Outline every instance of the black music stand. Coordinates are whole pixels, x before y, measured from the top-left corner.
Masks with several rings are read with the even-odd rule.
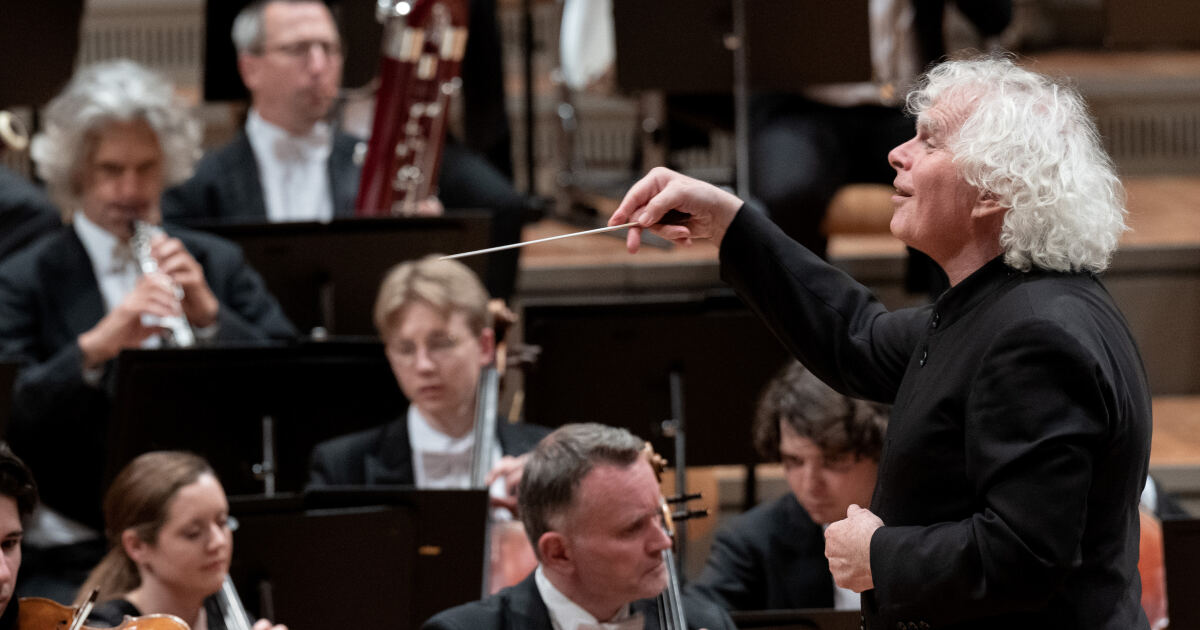
[[[734,58],[726,37],[734,33],[735,0],[613,0],[613,11],[616,41],[616,79],[623,90],[661,90],[672,93],[730,93],[735,83]],[[750,89],[793,91],[808,84],[870,80],[871,70],[867,0],[842,0],[837,2],[784,0],[740,0],[745,2],[745,38],[747,45],[747,82]]]
[[[731,611],[730,615],[736,627],[740,630],[859,630],[861,622],[861,612],[856,610],[809,609],[789,610],[739,611]]]
[[[781,0],[614,0],[613,9],[616,38],[616,73],[618,85],[627,90],[660,90],[670,93],[732,93],[734,102],[735,159],[737,192],[743,198],[749,197],[749,95],[751,90],[795,91],[811,84],[870,80],[872,74],[867,0],[811,1]]]
[[[372,312],[379,285],[388,270],[395,264],[434,253],[454,253],[485,248],[490,244],[491,219],[485,212],[458,212],[453,216],[430,218],[405,218],[337,219],[327,223],[314,222],[227,224],[198,227],[233,241],[241,247],[247,260],[263,277],[269,290],[279,301],[285,313],[301,331],[308,332],[318,328],[331,335],[375,335]],[[487,279],[493,257],[479,256],[462,260],[483,279]],[[515,267],[508,271],[515,276]]]
[[[230,497],[231,513],[238,521],[231,575],[247,608],[295,630],[383,627],[416,630],[427,618],[447,608],[478,599],[479,581],[463,577],[481,575],[484,558],[485,525],[488,501],[485,490],[430,490],[346,487],[321,489],[283,497]]]
[[[406,404],[378,342],[343,342],[339,341],[279,347],[202,348],[123,351],[117,360],[114,397],[109,431],[105,486],[129,460],[149,450],[182,449],[198,453],[210,461],[229,494],[299,491],[307,481],[307,462],[312,447],[320,441],[395,419]]]
[[[752,464],[758,460],[751,443],[751,422],[762,387],[788,359],[786,351],[766,327],[731,293],[722,293],[701,301],[659,302],[634,302],[618,304],[526,305],[522,313],[523,341],[542,348],[535,365],[525,370],[525,421],[546,426],[588,421],[626,427],[639,436],[650,437],[658,453],[675,453],[671,440],[659,434],[659,423],[676,415],[671,408],[671,374],[677,373],[687,422],[686,465]]]
[[[38,109],[60,91],[73,72],[80,41],[80,27],[84,6],[83,0],[61,0],[47,3],[23,2],[6,2],[0,26],[0,108],[24,104]]]
[[[1196,571],[1200,563],[1200,519],[1164,519],[1162,523],[1164,568],[1167,596],[1167,611],[1171,628],[1200,628],[1200,601],[1196,596],[1200,591],[1200,574]]]

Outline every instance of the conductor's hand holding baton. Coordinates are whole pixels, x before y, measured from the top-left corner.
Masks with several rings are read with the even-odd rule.
[[[710,184],[658,166],[632,186],[608,222],[610,226],[636,222],[638,226],[630,228],[627,237],[627,249],[635,254],[641,245],[641,229],[647,229],[663,238],[682,245],[689,245],[696,239],[710,239],[718,248],[728,227],[743,204],[742,200],[731,193]],[[688,215],[679,218],[678,213]]]

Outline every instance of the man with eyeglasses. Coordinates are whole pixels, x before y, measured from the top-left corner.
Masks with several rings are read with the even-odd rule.
[[[377,296],[374,317],[391,368],[410,405],[404,417],[378,427],[326,441],[316,446],[311,457],[310,485],[414,485],[420,488],[464,488],[470,486],[470,466],[476,408],[476,390],[482,368],[493,360],[496,339],[488,321],[488,294],[474,273],[462,263],[430,257],[397,265],[385,278]],[[499,419],[493,461],[499,462],[490,476],[494,504],[515,508],[513,496],[524,457],[549,430],[542,427]]]
[[[231,143],[202,158],[192,179],[166,192],[163,199],[164,217],[182,223],[211,223],[245,221],[327,221],[333,218],[352,215],[359,174],[353,158],[358,139],[331,128],[326,119],[339,91],[343,64],[340,35],[329,9],[319,0],[270,0],[253,2],[238,14],[231,33],[238,55],[238,69],[252,99],[244,130]]]
[[[251,95],[251,107],[244,130],[229,144],[214,151],[201,160],[192,179],[164,193],[164,218],[185,225],[249,222],[320,221],[353,216],[362,167],[355,157],[360,140],[331,126],[329,118],[341,81],[343,64],[342,43],[330,10],[319,0],[257,0],[241,11],[233,23],[232,36],[238,55],[238,70]],[[538,213],[537,203],[512,187],[506,116],[503,111],[493,0],[472,0],[471,30],[463,65],[464,142],[447,136],[439,168],[437,196],[419,202],[417,214],[438,215],[444,209],[485,209],[492,215],[492,240],[498,244],[519,241],[522,220]],[[497,256],[490,267],[486,285],[496,297],[508,298],[514,290],[518,255],[515,250]]]

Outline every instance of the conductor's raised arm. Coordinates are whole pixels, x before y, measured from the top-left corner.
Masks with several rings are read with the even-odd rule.
[[[680,244],[691,244],[694,239],[711,239],[718,248],[726,230],[743,204],[742,200],[723,189],[665,168],[659,167],[653,169],[630,189],[609,221],[609,225],[620,225],[633,221],[640,225],[630,229],[627,238],[627,249],[634,254],[640,248],[642,228],[647,228],[659,236]],[[669,210],[676,210],[691,216],[685,221],[668,225],[658,223]]]

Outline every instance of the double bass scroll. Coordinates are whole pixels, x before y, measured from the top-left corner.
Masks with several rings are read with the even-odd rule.
[[[357,216],[403,216],[415,213],[418,203],[434,194],[452,95],[459,91],[461,64],[466,45],[468,12],[467,0],[380,0],[376,17],[384,23],[382,60],[372,128],[355,207]]]

